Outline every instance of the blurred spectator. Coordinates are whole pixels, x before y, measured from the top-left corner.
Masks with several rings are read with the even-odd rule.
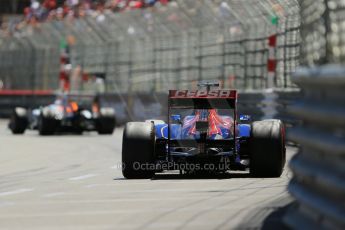
[[[144,5],[143,1],[133,1],[129,2],[129,5],[128,5],[130,9],[139,9],[144,7]]]
[[[57,20],[61,20],[64,18],[78,18],[86,16],[92,16],[96,18],[99,23],[105,20],[104,11],[109,10],[115,12],[119,12],[127,10],[140,9],[153,6],[158,3],[162,5],[166,4],[171,0],[30,0],[29,5],[24,8],[23,12],[24,18],[24,22],[29,25],[34,25],[48,21]],[[14,28],[22,28],[22,26],[18,27],[14,26],[5,26],[8,31],[8,34],[12,34],[16,31],[13,31]],[[19,24],[23,22],[15,22],[15,24]],[[4,26],[2,26],[1,30],[4,30]],[[14,22],[10,22],[11,25]]]
[[[4,87],[3,79],[2,81],[0,78],[0,89],[1,91]]]
[[[18,37],[24,34],[31,34],[35,33],[35,28],[39,28],[42,23],[56,21],[62,21],[66,18],[69,23],[74,23],[73,19],[87,17],[87,16],[95,18],[99,23],[103,23],[106,19],[106,12],[118,12],[141,9],[149,7],[153,7],[158,4],[165,5],[172,0],[28,0],[28,4],[23,9],[23,18],[15,20],[0,22],[0,36],[5,37],[15,36]],[[69,57],[62,52],[61,55],[61,64],[59,77],[60,81],[60,89],[64,91],[69,91],[71,88],[75,90],[79,89],[80,81],[91,77],[88,77],[88,73],[84,73],[80,66],[73,68],[68,59]],[[97,86],[99,92],[104,91],[104,84],[105,78],[92,76],[93,81]],[[150,31],[152,29],[152,17],[151,12],[146,12],[143,16],[143,20],[146,20]],[[137,32],[135,28],[129,25],[128,29],[128,33],[133,35]],[[67,37],[69,45],[74,45],[75,41],[74,38]],[[0,88],[4,85],[0,81]]]

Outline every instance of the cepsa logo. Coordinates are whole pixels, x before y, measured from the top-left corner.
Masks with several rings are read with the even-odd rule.
[[[208,91],[202,90],[173,90],[171,91],[170,92],[170,97],[181,98],[207,98],[224,98],[235,97],[236,93],[235,91],[229,90],[212,90]]]

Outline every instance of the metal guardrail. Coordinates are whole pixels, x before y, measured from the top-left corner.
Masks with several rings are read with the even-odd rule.
[[[301,123],[299,119],[295,117],[291,114],[287,113],[287,109],[293,104],[297,101],[301,100],[302,96],[302,93],[300,89],[280,89],[274,91],[275,97],[275,107],[274,107],[276,112],[273,116],[273,118],[279,119],[283,121],[286,127],[288,128],[292,127]]]
[[[37,108],[43,105],[46,105],[53,102],[55,98],[55,96],[52,92],[46,91],[48,92],[29,92],[21,92],[23,91],[18,92],[12,91],[8,92],[4,91],[0,91],[0,118],[9,118],[12,114],[15,107],[22,107],[29,108],[27,107],[33,108]]]
[[[275,118],[276,119],[281,119],[288,129],[298,122],[288,115],[286,115],[286,110],[282,109],[293,103],[300,95],[300,90],[285,90],[279,89],[277,90],[261,90],[239,91],[238,108],[238,113],[251,115],[253,121],[258,120]],[[145,93],[138,93],[134,94],[110,94],[102,96],[102,98],[107,98],[107,100],[113,102],[114,107],[116,110],[121,124],[128,121],[140,121],[148,119],[157,119],[166,120],[167,116],[168,102],[168,95],[165,93],[154,93],[149,95]]]
[[[114,108],[116,111],[118,124],[123,124],[129,121],[141,121],[154,118],[155,119],[166,120],[167,116],[168,100],[168,95],[165,93],[155,93],[149,94],[140,92],[131,94],[125,93],[120,94],[108,93],[98,95],[100,102]],[[295,100],[300,94],[299,90],[263,90],[239,91],[238,113],[251,115],[252,120],[270,119],[271,118],[281,119],[288,128],[297,123],[291,117],[286,115],[284,108]],[[0,117],[4,118],[9,117],[15,107],[19,107],[34,108],[52,103],[55,97],[55,93],[35,94],[33,91],[26,94],[13,95],[12,90],[8,95],[0,94]],[[88,96],[94,97],[92,94]]]
[[[293,177],[287,188],[296,201],[283,220],[291,229],[345,229],[345,96],[344,92],[345,86],[345,70],[343,66],[345,60],[344,25],[345,21],[343,16],[345,8],[344,2],[340,0],[299,0],[302,23],[301,28],[301,64],[306,67],[299,69],[292,79],[295,84],[301,88],[303,97],[288,109],[290,115],[302,122],[290,130],[287,136],[289,140],[296,142],[300,145],[299,153],[294,156],[290,162],[290,167],[293,173]]]
[[[273,90],[271,89],[267,90],[249,90],[239,92],[238,107],[238,112],[241,114],[247,114],[252,116],[252,120],[273,119],[281,119],[286,127],[291,127],[299,122],[290,115],[286,114],[286,108],[290,105],[297,99],[302,95],[299,89],[277,89]]]
[[[295,117],[303,121],[302,125],[294,127],[288,134],[289,139],[299,143],[301,147],[298,154],[294,156],[290,163],[290,167],[293,173],[293,177],[289,184],[288,189],[297,202],[285,217],[285,221],[288,226],[294,229],[345,229],[345,95],[344,91],[345,87],[345,69],[343,66],[329,65],[327,66],[317,67],[310,69],[300,69],[292,79],[298,86],[302,88],[304,96],[302,100],[289,108],[289,112]]]

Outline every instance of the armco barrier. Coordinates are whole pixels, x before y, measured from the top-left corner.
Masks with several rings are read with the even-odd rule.
[[[297,202],[287,213],[283,221],[292,229],[345,229],[345,67],[334,66],[326,66],[309,69],[300,69],[293,78],[293,81],[302,88],[304,96],[302,100],[289,108],[290,114],[297,118],[302,120],[302,125],[296,126],[288,132],[288,139],[299,143],[301,147],[299,153],[294,156],[290,163],[290,167],[293,173],[293,177],[289,183],[288,190]]]
[[[56,93],[49,91],[22,91],[24,90],[16,91],[12,90],[10,91],[0,91],[0,118],[9,118],[13,111],[15,107],[36,108],[47,105],[53,102],[56,97]],[[132,115],[127,106],[129,98],[127,94],[103,94],[99,96],[99,101],[102,106],[108,106],[112,107],[116,110],[117,116],[117,121],[120,125],[126,122],[134,119]],[[83,94],[84,97],[95,97],[95,95],[89,94]]]
[[[166,120],[167,119],[168,103],[168,99],[167,94],[163,93],[156,93],[158,94],[153,94],[149,95],[145,94],[134,94],[132,97],[132,104],[131,108],[132,114],[132,118],[136,120],[140,121],[153,118],[158,119]]]
[[[290,115],[286,113],[286,108],[301,97],[301,93],[299,89],[267,89],[269,90],[251,91],[240,91],[238,101],[238,114],[247,114],[252,116],[252,120],[272,119],[273,118],[282,120],[284,124],[288,127],[290,127],[298,123],[298,121]]]
[[[113,107],[116,111],[117,119],[117,123],[121,125],[129,121],[140,121],[152,118],[166,120],[167,108],[167,94],[159,93],[152,94],[150,95],[145,93],[125,94],[106,93],[98,96],[99,102],[103,106]],[[24,90],[16,91],[12,90],[10,91],[0,91],[0,118],[9,118],[12,112],[15,107],[35,108],[49,104],[53,102],[56,96],[55,92],[45,91],[22,91]],[[88,94],[81,94],[85,97],[93,97],[96,95]]]
[[[300,95],[299,90],[293,89],[289,90],[283,89],[277,89],[275,90],[260,90],[240,91],[238,101],[238,113],[251,115],[253,120],[271,119],[272,118],[281,119],[288,127],[296,123],[291,116],[286,114],[286,107],[296,100]],[[141,121],[147,119],[158,119],[167,120],[167,108],[168,94],[162,93],[150,94],[152,95],[142,94],[135,94],[123,96],[127,101],[128,110],[129,114],[128,118],[131,120]]]
[[[238,104],[238,113],[241,114],[246,114],[251,115],[253,120],[257,120],[263,117],[264,115],[264,110],[261,109],[260,106],[265,97],[263,92],[261,91],[247,91],[249,92],[245,92],[239,93]]]
[[[99,95],[99,101],[102,106],[108,106],[113,107],[116,111],[118,124],[120,125],[130,121],[141,121],[152,118],[157,119],[166,120],[167,118],[168,97],[166,93],[157,93],[149,94],[143,93],[121,94],[115,94],[107,93]],[[253,120],[257,120],[273,118],[281,119],[288,125],[293,123],[291,118],[285,112],[285,107],[295,100],[295,98],[299,96],[299,91],[293,90],[285,90],[268,90],[264,91],[260,90],[254,91],[243,91],[239,93],[238,106],[238,113],[251,115]],[[16,106],[33,108],[48,104],[53,102],[55,94],[51,93],[41,94],[33,94],[29,92],[25,94],[0,94],[0,117],[8,117]]]
[[[302,93],[300,89],[278,89],[280,90],[275,90],[274,93],[276,95],[275,100],[276,106],[275,104],[275,109],[276,113],[274,114],[273,118],[279,119],[283,121],[286,127],[291,127],[296,125],[300,123],[300,119],[299,119],[288,113],[287,112],[287,108],[292,104],[299,101],[302,97]]]
[[[101,106],[109,106],[114,108],[116,112],[117,124],[121,125],[131,120],[131,114],[126,105],[127,105],[128,101],[128,96],[126,95],[112,94],[101,94],[103,95],[99,95],[99,101]]]
[[[99,96],[101,105],[111,106],[116,109],[117,123],[120,125],[124,124],[129,121],[141,121],[152,118],[166,120],[167,112],[167,103],[168,101],[167,94],[159,93],[151,94],[151,95],[143,93],[127,94],[111,94],[107,93]]]
[[[20,90],[11,90],[9,91],[4,90],[0,91],[0,118],[8,118],[11,114],[14,108],[17,107],[39,107],[39,106],[51,103],[54,100],[55,96],[53,92],[49,91],[42,91]]]

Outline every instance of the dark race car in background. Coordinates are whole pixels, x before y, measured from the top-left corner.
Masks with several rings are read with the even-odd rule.
[[[279,120],[265,120],[248,123],[248,116],[237,116],[237,90],[229,90],[211,89],[207,84],[207,89],[193,90],[169,90],[168,122],[154,120],[143,122],[130,122],[126,124],[123,136],[122,154],[123,172],[124,177],[129,179],[144,178],[151,178],[157,172],[168,170],[178,170],[182,173],[190,173],[203,171],[224,172],[231,170],[245,170],[249,168],[251,175],[255,177],[279,177],[282,173],[285,162],[285,133],[283,123]]]
[[[115,128],[116,122],[115,112],[114,108],[108,105],[100,104],[98,97],[94,97],[81,95],[59,95],[53,103],[48,105],[33,109],[29,109],[20,107],[15,108],[9,122],[9,127],[13,134],[23,134],[26,129],[37,130],[40,135],[51,135],[60,132],[71,132],[80,134],[84,131],[96,131],[100,134],[112,134]]]

